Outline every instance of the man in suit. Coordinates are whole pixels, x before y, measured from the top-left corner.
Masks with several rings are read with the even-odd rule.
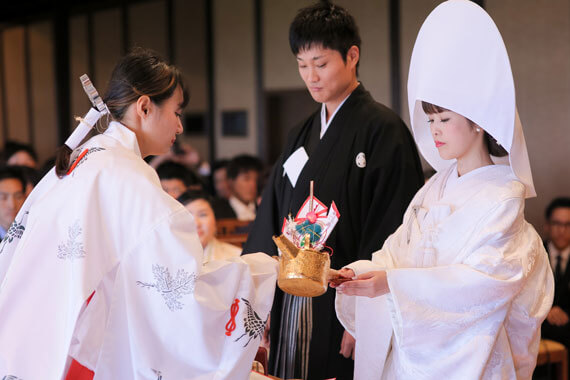
[[[555,278],[555,292],[553,305],[542,326],[542,337],[557,341],[570,348],[570,265],[568,265],[570,254],[570,198],[566,197],[561,197],[553,200],[547,208],[545,214],[547,223],[546,227],[547,239],[544,243],[550,259]]]

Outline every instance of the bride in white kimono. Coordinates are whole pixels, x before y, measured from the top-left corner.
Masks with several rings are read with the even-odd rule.
[[[488,14],[474,3],[466,0],[451,0],[440,5],[428,16],[419,33],[412,55],[408,86],[409,107],[414,135],[421,152],[437,172],[414,197],[404,216],[403,223],[373,256],[372,261],[358,261],[342,269],[343,276],[350,281],[330,285],[337,286],[336,309],[339,320],[356,339],[355,379],[531,379],[536,360],[540,336],[540,326],[550,308],[553,295],[553,277],[540,237],[531,225],[524,220],[524,201],[535,194],[522,128],[516,109],[513,79],[506,50],[499,32]],[[501,151],[509,156],[500,159]]]
[[[142,160],[146,155],[166,153],[182,130],[181,114],[186,98],[180,72],[148,51],[139,49],[124,57],[115,68],[104,101],[89,113],[68,142],[73,151],[69,166],[62,153],[56,166],[31,193],[0,246],[0,379],[59,380],[64,378],[73,359],[94,373],[94,379],[243,379],[248,378],[272,302],[277,272],[276,261],[264,254],[211,261],[202,267],[202,250],[191,213],[162,190],[157,173]],[[112,119],[105,131],[90,138],[85,134],[101,114]]]

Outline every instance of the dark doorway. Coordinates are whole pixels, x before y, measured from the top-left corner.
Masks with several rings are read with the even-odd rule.
[[[286,142],[290,131],[314,112],[320,109],[320,104],[316,103],[306,89],[298,90],[270,91],[266,92],[266,124],[267,128],[266,132],[268,148],[267,153],[268,164],[273,165],[281,153]]]

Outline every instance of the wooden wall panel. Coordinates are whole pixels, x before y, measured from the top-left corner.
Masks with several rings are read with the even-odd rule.
[[[50,157],[54,156],[58,143],[57,138],[58,134],[56,110],[56,97],[53,40],[53,28],[51,20],[32,24],[29,27],[30,60],[31,98],[31,104],[33,109],[31,122],[34,129],[33,134],[33,141],[30,141],[37,151],[40,163]]]
[[[5,138],[27,143],[29,142],[29,121],[27,95],[26,75],[25,71],[24,50],[25,30],[23,26],[6,29],[3,34],[4,40],[4,53],[5,61],[3,66],[6,92],[6,113],[8,126],[7,127],[8,134]]]

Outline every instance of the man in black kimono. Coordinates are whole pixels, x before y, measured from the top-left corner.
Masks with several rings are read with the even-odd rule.
[[[314,196],[328,206],[334,201],[340,213],[339,221],[326,243],[332,248],[331,267],[338,269],[358,259],[370,259],[373,252],[380,249],[385,239],[401,224],[404,211],[415,193],[423,183],[421,167],[415,144],[407,127],[394,112],[374,100],[357,79],[360,44],[358,29],[351,15],[340,7],[324,1],[299,11],[290,28],[290,45],[297,60],[300,74],[315,101],[322,103],[322,107],[290,133],[285,149],[276,164],[262,196],[262,200],[244,252],[262,252],[278,254],[271,237],[280,234],[284,219],[291,213],[294,217],[309,194],[309,181],[314,180],[315,185]],[[279,377],[322,380],[334,377],[338,379],[352,379],[354,340],[342,327],[336,318],[334,307],[334,290],[329,289],[323,296],[312,298],[295,297],[277,290],[270,321],[271,331],[270,372]]]

